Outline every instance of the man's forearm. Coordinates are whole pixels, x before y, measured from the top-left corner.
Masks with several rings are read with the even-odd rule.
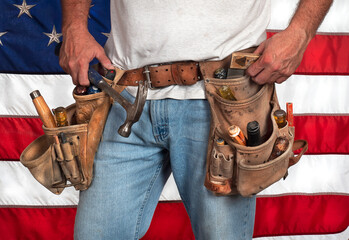
[[[70,27],[82,30],[88,29],[87,27],[88,15],[90,7],[91,1],[92,0],[61,0],[62,12],[62,29],[63,35],[66,31]]]
[[[284,30],[274,35],[262,43],[259,46],[254,53],[262,55],[259,59],[247,69],[247,73],[251,76],[254,81],[259,84],[272,83],[281,83],[294,73],[294,72],[301,62],[304,53],[310,41],[314,37],[319,26],[323,20],[331,5],[334,0],[300,0],[294,15],[290,22],[289,26]]]
[[[295,30],[303,30],[306,37],[309,41],[314,37],[319,26],[323,20],[329,9],[333,1],[334,0],[300,0],[298,6],[294,15],[290,23],[288,28]]]
[[[88,86],[89,82],[87,74],[88,72],[89,64],[94,58],[98,59],[103,67],[107,69],[113,69],[114,67],[106,55],[103,48],[88,31],[88,17],[91,1],[92,0],[61,0],[62,11],[63,19],[62,23],[63,43],[60,52],[59,63],[63,70],[71,75],[74,84],[77,85]]]

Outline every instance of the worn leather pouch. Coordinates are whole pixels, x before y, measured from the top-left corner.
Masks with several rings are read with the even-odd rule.
[[[294,142],[294,127],[286,127],[279,129],[273,117],[273,113],[280,108],[275,89],[274,84],[259,85],[250,80],[249,76],[243,75],[237,76],[231,79],[217,79],[213,77],[215,69],[222,67],[226,69],[229,67],[229,58],[223,61],[211,62],[204,62],[200,63],[201,72],[205,82],[206,96],[209,102],[211,109],[211,119],[210,136],[208,141],[206,172],[205,187],[218,195],[226,195],[239,194],[243,196],[250,196],[256,194],[287,175],[287,170],[290,164],[290,159],[292,159],[292,165],[296,163],[307,149],[307,142],[299,139],[295,145]],[[245,146],[235,143],[229,135],[228,129],[230,125],[235,125],[239,126],[244,135],[247,136],[247,124],[252,121],[257,121],[260,126],[260,132],[262,140],[261,144],[257,146]],[[272,160],[268,160],[270,156],[276,141],[280,137],[287,138],[288,146],[282,155]],[[219,95],[219,87],[226,86],[230,88],[237,100],[235,101],[224,99]],[[302,148],[302,152],[295,158],[293,151],[295,151],[294,145],[299,148]],[[217,144],[217,139],[223,139],[225,143],[224,145]]]
[[[103,92],[87,95],[73,95],[76,102],[66,108],[69,125],[64,127],[50,128],[43,127],[45,135],[41,136],[30,144],[22,153],[20,158],[21,163],[28,168],[33,176],[46,188],[55,194],[59,194],[63,191],[65,187],[74,186],[76,190],[85,190],[90,186],[93,176],[93,163],[96,151],[99,145],[106,120],[112,101],[110,97]],[[121,69],[113,81],[117,81],[121,78],[123,72]],[[64,141],[57,142],[57,138],[62,132],[65,137]],[[108,83],[113,84],[111,80],[105,79]],[[117,89],[119,92],[123,89]]]
[[[31,143],[22,153],[20,159],[23,165],[27,167],[31,173],[39,183],[55,194],[59,194],[63,191],[66,180],[56,159],[55,152],[52,139],[46,135],[42,135]]]

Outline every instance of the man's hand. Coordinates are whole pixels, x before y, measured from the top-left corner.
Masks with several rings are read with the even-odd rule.
[[[72,29],[73,33],[68,31],[66,33],[63,37],[64,39],[60,52],[59,63],[63,70],[71,75],[73,82],[73,84],[78,85],[87,86],[89,85],[88,74],[89,63],[95,58],[99,60],[103,67],[109,69],[114,69],[112,64],[106,55],[103,48],[93,37],[88,31],[80,30],[76,29]]]
[[[254,53],[262,56],[258,60],[247,69],[247,74],[251,76],[253,81],[259,84],[270,83],[281,83],[292,75],[301,62],[304,53],[308,44],[309,40],[304,31],[303,32],[298,30],[286,29],[286,30],[276,34],[272,37],[266,40],[256,49]]]
[[[113,69],[113,66],[104,51],[102,47],[93,37],[88,31],[87,23],[91,0],[61,0],[62,12],[62,24],[63,42],[59,56],[59,63],[63,70],[71,75],[74,84],[76,85],[89,86],[88,73],[89,64],[95,57],[99,60],[103,67],[107,69]]]
[[[294,72],[301,62],[304,52],[310,40],[314,37],[319,26],[323,20],[331,5],[334,0],[300,0],[295,13],[287,29],[277,34],[263,42],[256,50],[254,53],[262,55],[259,59],[247,69],[247,73],[251,76],[253,80],[259,84],[270,83],[280,83],[286,80]]]

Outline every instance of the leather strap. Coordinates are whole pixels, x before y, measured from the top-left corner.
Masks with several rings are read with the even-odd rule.
[[[155,88],[159,88],[168,86],[173,85],[193,85],[198,81],[203,79],[201,72],[199,68],[199,62],[189,61],[184,61],[180,62],[176,62],[171,64],[163,64],[148,66],[150,73],[151,87]],[[117,85],[126,86],[138,86],[138,81],[147,81],[144,72],[145,70],[143,66],[142,68],[135,69],[126,71],[121,78],[117,83]],[[226,62],[228,67],[228,63],[231,59],[231,54],[224,59],[220,61],[204,61],[205,64],[209,64],[213,67],[217,65],[221,65],[220,62]],[[252,53],[257,47],[252,47],[242,50],[238,51],[241,52]]]
[[[289,160],[289,167],[292,166],[298,162],[303,154],[308,150],[308,142],[305,140],[295,140],[292,149],[292,151],[296,151],[297,150],[302,149],[300,153],[296,156],[290,157]]]
[[[151,86],[155,88],[168,86],[173,85],[194,85],[197,81],[202,79],[200,76],[199,66],[197,62],[187,62],[179,62],[171,64],[155,66],[149,66],[150,76],[151,82]],[[140,68],[132,70],[126,71],[122,77],[117,83],[118,85],[129,86],[138,86],[138,81],[145,81],[146,79],[144,72],[144,68]]]

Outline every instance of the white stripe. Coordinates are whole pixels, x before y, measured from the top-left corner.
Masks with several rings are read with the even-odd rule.
[[[78,192],[72,187],[66,188],[59,196],[52,193],[35,180],[27,168],[17,161],[0,161],[0,206],[13,206],[54,206],[77,205],[79,196]],[[172,175],[168,181],[161,196],[160,200],[180,200],[179,194]]]
[[[45,188],[33,178],[28,169],[23,166],[20,162],[16,161],[0,161],[0,205],[31,205],[36,206],[55,205],[59,206],[70,205],[76,205],[78,201],[78,191],[76,191],[71,187],[64,190],[61,195],[56,195],[51,192]]]
[[[297,164],[289,168],[289,172],[288,176],[285,180],[281,180],[272,185],[260,193],[259,195],[265,195],[284,194],[301,192],[299,193],[320,193],[324,192],[335,193],[349,193],[349,155],[304,155]]]
[[[39,90],[48,105],[51,109],[60,106],[67,106],[73,103],[72,91],[74,87],[70,75],[32,75],[10,74],[0,74],[0,86],[2,86],[0,96],[0,115],[27,115],[32,116],[37,114],[29,94],[35,90]]]
[[[277,93],[281,108],[286,108],[286,102],[293,102],[293,109],[296,114],[349,114],[349,96],[348,92],[349,86],[349,76],[304,75],[292,75],[288,80],[281,84],[276,84]]]
[[[272,195],[294,193],[320,193],[324,192],[335,193],[349,193],[349,155],[305,155],[298,164],[290,168],[289,175],[285,180],[281,180],[260,193],[259,195]],[[33,205],[37,206],[54,205],[76,205],[78,202],[78,192],[71,187],[65,189],[61,195],[55,195],[47,190],[42,186],[32,177],[30,173],[20,162],[14,161],[0,161],[0,205]],[[162,193],[160,200],[180,200],[179,194],[172,176],[171,176]]]
[[[178,191],[176,184],[174,180],[173,174],[171,174],[168,180],[165,185],[160,197],[161,202],[162,201],[181,200],[181,198]]]
[[[349,33],[349,1],[345,0],[335,0],[323,22],[319,27],[318,32],[341,33]],[[293,15],[299,0],[271,0],[271,20],[268,29],[275,30],[281,30],[285,29],[288,25],[290,20]]]
[[[349,88],[349,76],[306,75],[293,75],[288,80],[281,84],[276,85],[281,108],[285,106],[286,102],[294,102],[294,114],[302,114],[306,113],[313,114],[349,114],[349,94],[346,93]],[[0,115],[38,115],[28,94],[38,88],[51,109],[59,106],[67,106],[73,103],[72,91],[74,86],[71,82],[70,76],[66,75],[28,75],[6,74],[0,74],[0,85],[5,86],[2,90],[3,92],[0,96]]]
[[[270,237],[252,238],[255,240],[348,240],[349,238],[349,226],[346,230],[340,233],[332,234],[320,235],[322,234],[310,235],[300,235],[284,236]]]

